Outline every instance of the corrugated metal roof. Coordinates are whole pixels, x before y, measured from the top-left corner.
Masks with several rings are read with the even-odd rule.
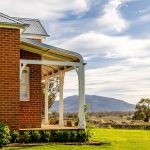
[[[34,35],[45,36],[49,36],[43,27],[40,21],[41,20],[36,19],[22,18],[15,17],[11,17],[0,12],[0,23],[5,24],[14,24],[21,25],[25,25],[27,26],[23,32],[24,35]]]
[[[25,18],[14,18],[17,19],[19,21],[20,21],[26,24],[30,24],[29,25],[24,31],[23,34],[27,34],[38,35],[45,36],[49,36],[43,27],[39,19],[35,19]]]
[[[0,23],[6,23],[10,24],[8,23],[13,24],[22,24],[20,25],[24,24],[24,23],[20,21],[15,19],[12,17],[6,15],[0,12]]]
[[[56,60],[57,59],[60,57],[60,59],[62,59],[61,61],[65,60],[78,62],[82,62],[84,63],[83,57],[78,53],[71,51],[56,47],[43,43],[28,39],[24,38],[21,38],[21,45],[31,45],[29,46],[33,47],[38,50],[38,49],[42,51],[42,49],[44,53],[45,51],[45,53],[41,55],[43,55],[43,59],[45,55],[48,59],[49,58],[53,57],[52,54],[58,55],[57,56]],[[30,48],[29,49],[30,51]]]

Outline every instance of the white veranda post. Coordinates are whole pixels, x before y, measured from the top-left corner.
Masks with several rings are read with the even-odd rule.
[[[79,122],[78,126],[80,129],[84,129],[86,128],[85,115],[84,109],[85,101],[85,75],[84,64],[83,64],[79,66],[78,69],[78,73],[79,87],[79,107],[78,105],[79,109]]]
[[[49,124],[48,117],[48,92],[49,78],[47,77],[45,77],[45,125],[48,125]]]
[[[64,111],[63,100],[63,92],[64,78],[64,74],[61,70],[60,72],[59,77],[59,125],[62,126],[64,125],[63,115]]]

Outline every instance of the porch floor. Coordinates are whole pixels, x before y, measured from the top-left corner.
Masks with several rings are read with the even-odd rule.
[[[74,126],[74,127],[63,126],[55,125],[43,125],[42,123],[41,128],[30,128],[20,129],[18,130],[23,131],[36,130],[79,130],[79,128]]]

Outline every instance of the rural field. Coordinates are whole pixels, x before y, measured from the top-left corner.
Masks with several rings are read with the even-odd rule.
[[[78,146],[62,145],[55,145],[37,146],[33,147],[15,148],[8,148],[6,149],[12,150],[17,150],[15,149],[24,150],[54,150],[52,149],[59,150],[102,150],[100,149],[105,150],[149,150],[150,148],[150,131],[146,130],[133,130],[115,129],[94,129],[91,131],[95,133],[96,134],[92,138],[93,141],[98,141],[106,143],[100,146],[88,146],[82,145]],[[3,148],[5,149],[7,148]]]

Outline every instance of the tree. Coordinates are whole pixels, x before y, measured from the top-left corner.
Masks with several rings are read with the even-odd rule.
[[[59,77],[57,74],[56,76],[49,78],[48,93],[48,108],[52,108],[51,107],[54,102],[54,101],[56,98],[59,91]],[[44,110],[45,100],[45,82],[42,82],[41,86],[42,92],[42,114],[44,114]]]
[[[49,80],[48,95],[48,107],[51,108],[51,107],[54,102],[54,101],[56,98],[59,91],[59,76],[57,75],[58,76],[51,77]]]
[[[150,116],[150,99],[146,98],[142,98],[136,105],[135,109],[135,113],[134,114],[133,119],[138,120],[142,120],[146,122],[149,122]]]

